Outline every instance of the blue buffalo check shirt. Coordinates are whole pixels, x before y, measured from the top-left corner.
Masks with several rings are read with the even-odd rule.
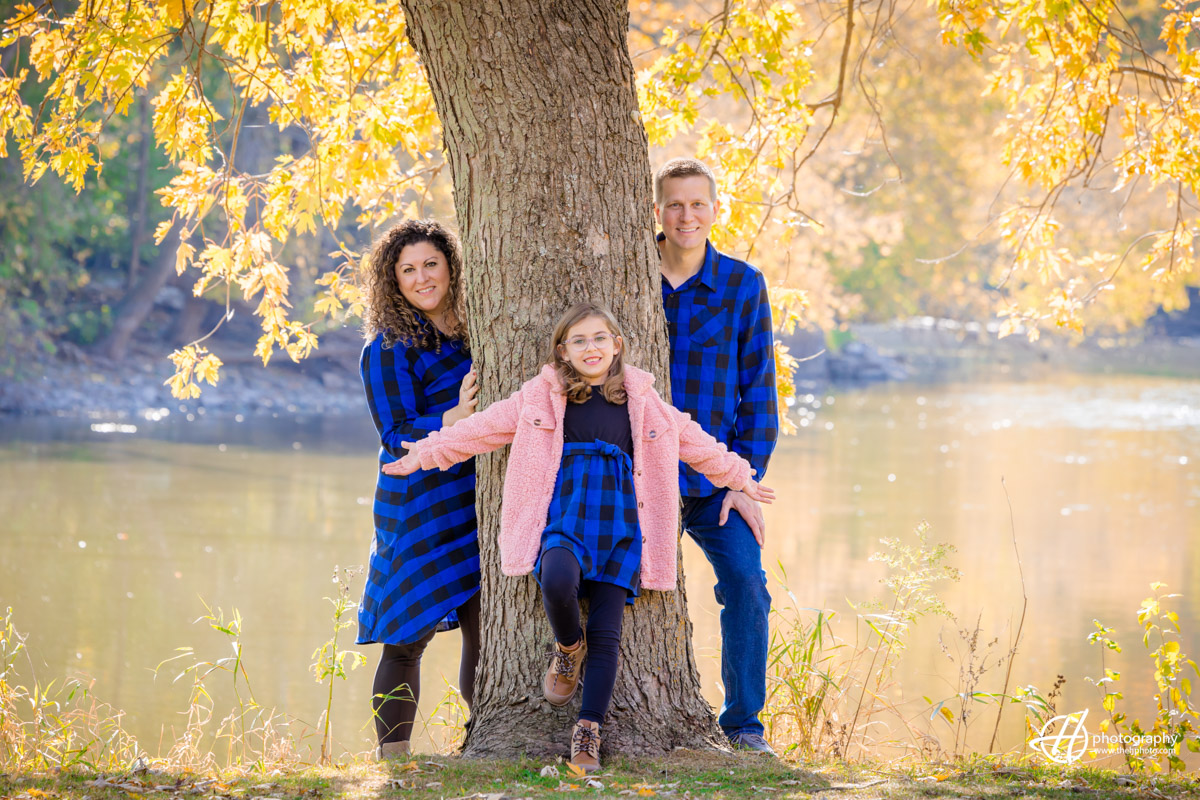
[[[703,429],[750,462],[756,471],[755,479],[762,481],[778,435],[778,423],[772,326],[766,282],[761,272],[751,265],[724,254],[708,243],[702,268],[676,289],[662,277],[662,295],[670,338],[672,402],[675,407],[692,415]],[[683,497],[706,497],[718,491],[702,474],[680,463],[680,490]]]

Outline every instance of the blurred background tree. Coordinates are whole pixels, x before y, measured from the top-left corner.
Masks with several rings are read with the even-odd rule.
[[[921,314],[1006,322],[1002,332],[1134,328],[1158,308],[1181,308],[1195,279],[1197,79],[1194,2],[939,1],[631,3],[629,38],[652,161],[695,152],[717,168],[726,201],[718,244],[762,266],[775,288],[778,320],[799,312],[821,327]],[[454,216],[439,122],[397,2],[242,2],[6,3],[0,47],[0,328],[8,373],[68,344],[119,358],[139,332],[176,347],[176,393],[197,393],[196,373],[215,378],[220,364],[204,338],[235,310],[258,315],[256,357],[308,355],[322,330],[341,325],[358,307],[353,274],[377,229],[402,215]]]

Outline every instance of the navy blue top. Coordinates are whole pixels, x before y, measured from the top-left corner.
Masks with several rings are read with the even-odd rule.
[[[618,446],[632,458],[633,454],[633,444],[629,414],[627,404],[615,404],[608,401],[598,387],[593,387],[589,399],[582,404],[567,402],[563,423],[564,443],[581,442],[589,443],[597,440]]]

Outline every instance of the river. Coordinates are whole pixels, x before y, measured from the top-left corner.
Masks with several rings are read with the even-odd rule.
[[[1144,720],[1153,715],[1153,668],[1135,616],[1153,581],[1165,582],[1182,629],[1181,650],[1194,658],[1200,648],[1200,597],[1197,592],[1200,525],[1200,381],[1060,374],[1044,380],[926,386],[899,384],[801,397],[792,414],[803,426],[779,445],[766,480],[780,499],[766,511],[772,591],[779,604],[836,610],[835,631],[853,645],[855,604],[884,596],[885,565],[870,559],[886,536],[913,542],[912,529],[926,519],[932,540],[956,546],[950,560],[963,579],[935,586],[955,620],[925,616],[909,631],[892,695],[902,717],[934,731],[930,704],[956,693],[965,629],[981,628],[978,653],[993,639],[992,659],[1007,646],[1022,611],[1022,576],[1029,605],[1010,684],[1047,690],[1064,675],[1058,713],[1089,709],[1094,721],[1103,715],[1098,692],[1084,677],[1101,675],[1100,649],[1086,640],[1097,618],[1115,630],[1124,652],[1107,654],[1107,666],[1120,671],[1125,711]],[[332,634],[333,570],[365,563],[370,538],[375,439],[367,417],[185,419],[179,413],[152,420],[7,419],[0,422],[0,606],[12,606],[15,626],[27,633],[31,661],[20,668],[44,683],[73,675],[94,679],[92,695],[125,712],[123,724],[152,754],[165,748],[183,727],[189,680],[174,681],[188,657],[156,667],[188,646],[204,661],[230,656],[230,640],[198,620],[209,606],[241,614],[244,665],[256,702],[286,712],[290,733],[312,747],[326,693],[308,670],[314,650]],[[710,568],[690,540],[684,545],[684,566],[704,694],[720,704],[718,620]],[[377,647],[365,647],[369,663],[335,686],[333,725],[339,747],[356,752],[371,747],[368,702]],[[449,730],[438,723],[438,703],[456,672],[457,633],[438,635],[426,658],[419,749],[442,747]],[[1009,712],[1001,744],[1020,746],[1020,713]],[[1005,670],[991,666],[977,690],[1001,691]],[[212,684],[220,711],[231,704],[229,675]],[[986,748],[992,723],[979,720],[967,741]],[[353,628],[342,632],[341,644],[352,644]]]

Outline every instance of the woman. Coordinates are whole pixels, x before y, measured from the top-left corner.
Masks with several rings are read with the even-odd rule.
[[[474,501],[475,477],[473,460],[446,471],[420,471],[406,477],[379,474],[374,503],[374,537],[366,586],[359,614],[358,644],[383,643],[383,652],[375,676],[372,699],[381,759],[408,754],[419,694],[421,655],[437,630],[460,625],[462,634],[459,688],[470,708],[479,650],[479,558]],[[409,220],[389,230],[371,253],[366,276],[367,308],[363,330],[368,342],[362,353],[360,369],[370,410],[381,440],[380,464],[389,463],[405,454],[400,442],[417,440],[474,412],[476,389],[463,310],[461,252],[455,235],[433,220]]]

